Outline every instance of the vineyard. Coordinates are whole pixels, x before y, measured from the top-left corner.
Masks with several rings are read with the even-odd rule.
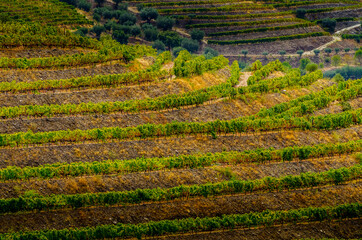
[[[108,29],[101,33],[78,34],[96,20],[92,28],[108,26],[103,14],[99,21],[94,19],[94,12],[107,10],[110,14],[129,14],[125,7],[135,12],[137,25],[140,20],[138,7],[155,8],[162,17],[174,17],[176,26],[172,30],[190,34],[195,30],[202,30],[207,35],[199,43],[205,48],[211,46],[223,53],[243,54],[246,60],[248,47],[269,46],[300,41],[325,43],[333,37],[321,24],[324,15],[336,14],[342,27],[358,21],[361,2],[351,0],[279,1],[210,0],[182,1],[173,0],[77,1],[64,0],[16,1],[0,0],[0,240],[87,239],[297,239],[361,239],[362,139],[362,80],[357,73],[360,66],[326,69],[300,56],[300,65],[297,69],[283,58],[251,63],[246,67],[229,56],[193,54],[186,50],[175,51],[170,42],[164,52],[136,36],[126,45],[112,33],[124,31]],[[340,41],[358,42],[360,27],[339,33]],[[296,16],[299,8],[305,9],[305,17]],[[159,31],[160,36],[170,34],[171,31]],[[152,26],[154,21],[141,20]],[[90,6],[90,13],[81,7]],[[351,50],[356,57],[359,50]],[[109,10],[118,5],[118,10]]]
[[[242,51],[247,51],[251,54],[279,54],[280,50],[290,54],[296,54],[297,50],[309,51],[332,40],[331,31],[322,24],[322,19],[327,18],[335,19],[340,26],[345,25],[349,26],[354,23],[358,23],[361,16],[362,4],[358,1],[347,0],[343,1],[325,0],[303,1],[244,1],[240,0],[226,1],[213,0],[207,1],[181,1],[159,0],[155,1],[127,0],[130,6],[137,6],[141,4],[145,7],[156,8],[161,15],[176,18],[176,27],[191,35],[194,30],[204,31],[206,47],[211,47],[226,56],[240,56]]]

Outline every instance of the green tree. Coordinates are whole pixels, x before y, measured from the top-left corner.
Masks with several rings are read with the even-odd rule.
[[[245,58],[247,56],[248,52],[248,50],[242,50],[241,52],[244,56]]]
[[[198,29],[194,29],[191,33],[191,39],[201,42],[201,41],[204,37],[205,36],[205,32]]]
[[[346,53],[350,51],[350,48],[345,48],[344,50]]]
[[[166,47],[164,43],[158,40],[156,41],[152,44],[152,47],[156,49],[161,51],[165,51],[166,49]]]
[[[297,53],[299,56],[299,57],[303,57],[302,56],[304,52],[303,50],[298,50]]]
[[[316,49],[312,52],[314,52],[317,57],[320,53],[320,50]]]
[[[305,70],[306,66],[310,63],[311,63],[311,60],[308,58],[303,58],[302,60],[301,58],[299,62],[300,64],[299,68],[302,70]]]
[[[324,52],[328,54],[328,57],[332,51],[332,49],[330,48],[326,48],[325,47]]]
[[[125,25],[133,25],[135,24],[137,20],[136,16],[129,12],[122,12],[124,13],[120,14],[119,18],[117,19],[119,19],[119,23]]]
[[[157,10],[153,8],[143,8],[140,12],[140,16],[142,20],[147,21],[149,24],[153,18],[154,20],[158,18],[159,14]]]
[[[181,38],[178,33],[177,33],[173,31],[164,31],[159,34],[159,39],[170,49],[175,47],[180,46],[181,40]]]
[[[181,41],[181,47],[182,47],[192,53],[194,53],[198,51],[199,49],[199,45],[198,41],[186,38]]]
[[[96,25],[90,30],[95,33],[97,37],[99,37],[103,31],[104,32],[106,30],[104,26],[100,25]]]
[[[279,53],[283,58],[286,53],[286,51],[285,50],[281,50]]]
[[[105,0],[95,0],[95,2],[96,2],[98,7],[102,7],[103,3],[104,5]]]
[[[135,37],[140,35],[141,31],[141,28],[139,26],[135,25],[133,26],[132,26],[130,31],[131,35]]]
[[[112,37],[116,40],[122,44],[127,44],[128,42],[129,35],[127,35],[124,31],[120,30],[116,30],[118,31],[113,32]]]
[[[165,16],[159,16],[156,21],[157,27],[163,30],[164,31],[171,30],[174,24],[175,24],[175,20],[172,18]]]
[[[328,18],[324,18],[326,19],[323,19],[321,23],[322,27],[326,29],[327,31],[331,33],[334,32],[336,25],[336,20],[334,19]]]
[[[318,69],[318,65],[314,63],[309,63],[306,67],[305,69],[310,73],[316,71]]]
[[[155,28],[147,28],[143,31],[145,39],[148,41],[153,41],[157,40],[159,33],[157,29]]]

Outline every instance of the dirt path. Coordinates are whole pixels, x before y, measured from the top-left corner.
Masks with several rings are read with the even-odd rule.
[[[247,86],[247,82],[248,78],[252,75],[252,72],[243,72],[239,79],[239,84],[235,86],[238,87],[236,88],[243,86]]]

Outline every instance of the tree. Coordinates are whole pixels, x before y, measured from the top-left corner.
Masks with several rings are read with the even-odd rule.
[[[90,3],[85,0],[81,0],[80,2],[79,0],[78,7],[79,8],[83,10],[88,12],[90,11],[92,6],[91,3]]]
[[[306,67],[305,69],[310,73],[316,71],[318,69],[318,65],[314,63],[309,63]]]
[[[166,47],[164,43],[158,40],[156,40],[152,45],[152,47],[156,49],[161,51],[165,51],[166,49]]]
[[[334,32],[336,25],[336,20],[334,19],[328,18],[324,18],[326,19],[323,19],[321,23],[323,28],[324,28],[329,32],[331,33]]]
[[[140,35],[141,31],[141,28],[139,26],[135,25],[133,26],[132,26],[130,31],[131,35],[135,37]]]
[[[148,41],[153,41],[157,40],[159,33],[157,29],[153,28],[147,28],[143,31],[145,39]]]
[[[248,52],[248,50],[242,50],[241,52],[244,56],[245,58],[247,56]]]
[[[263,52],[262,55],[266,58],[268,57],[266,56],[270,53],[266,52]]]
[[[201,42],[201,41],[204,37],[205,36],[205,32],[198,29],[194,29],[191,33],[191,38],[194,40]]]
[[[341,63],[341,57],[338,55],[336,55],[332,57],[331,62],[332,60],[332,65],[335,66],[339,66]]]
[[[309,63],[311,63],[311,60],[308,58],[304,58],[299,60],[300,64],[299,68],[302,70],[304,70]]]
[[[340,50],[340,48],[336,48],[334,49],[336,54],[338,54]]]
[[[171,30],[174,24],[175,24],[175,20],[174,19],[169,17],[159,16],[156,21],[157,27],[163,30],[164,31]]]
[[[320,52],[320,50],[316,49],[312,52],[314,52],[316,56],[318,56]]]
[[[360,65],[361,64],[362,58],[362,49],[359,49],[359,50],[355,52],[354,58],[359,61]]]
[[[199,50],[199,46],[200,46],[198,42],[198,41],[186,38],[184,38],[181,42],[181,47],[182,47],[192,53],[194,53],[198,51]]]
[[[115,1],[115,5],[114,9],[118,9],[119,3],[123,2],[121,1],[123,0],[113,0],[114,3]]]
[[[209,47],[206,47],[204,50],[204,55],[206,59],[210,59],[219,55],[219,54],[216,50]]]
[[[95,33],[97,37],[99,37],[103,31],[104,32],[106,30],[104,26],[100,25],[96,25],[90,30]]]
[[[328,57],[332,51],[332,49],[330,48],[326,48],[325,47],[324,52],[328,54]]]
[[[350,48],[345,48],[344,50],[346,53],[350,51]]]
[[[136,5],[137,10],[140,11],[144,8],[144,4],[140,3]]]
[[[171,31],[164,31],[166,32],[161,32],[159,35],[159,39],[170,49],[175,47],[180,46],[181,40],[181,38],[178,33]]]
[[[95,2],[96,2],[98,7],[100,7],[104,4],[105,0],[95,0]]]
[[[113,31],[112,37],[116,40],[122,44],[127,44],[128,42],[129,35],[127,35],[124,31],[118,30],[114,32]]]
[[[125,25],[133,25],[135,24],[137,20],[136,16],[129,12],[122,12],[124,13],[120,14],[119,18],[117,19],[119,19],[119,23]]]
[[[101,20],[101,16],[99,14],[95,13],[93,15],[93,19],[97,22],[99,22]]]
[[[156,9],[152,8],[143,8],[140,12],[140,16],[142,20],[147,21],[149,23],[150,23],[152,19],[157,19],[159,15],[158,11]]]
[[[296,16],[297,18],[301,18],[304,19],[307,12],[306,9],[300,8],[301,9],[297,9],[296,12]]]
[[[304,52],[303,50],[298,50],[297,53],[299,56],[301,58]]]
[[[286,53],[286,51],[285,50],[281,50],[279,53],[283,58]]]
[[[180,52],[185,50],[187,50],[181,47],[176,47],[173,49],[173,53],[174,57],[178,57],[178,56]]]

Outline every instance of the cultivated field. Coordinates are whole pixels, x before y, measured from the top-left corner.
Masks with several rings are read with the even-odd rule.
[[[182,50],[175,59],[168,50],[157,54],[155,49],[145,45],[123,45],[104,34],[99,40],[72,34],[72,24],[90,24],[89,20],[68,5],[54,0],[40,1],[0,1],[0,7],[20,21],[0,22],[0,239],[235,239],[361,239],[362,187],[362,79],[341,81],[324,78],[321,70],[307,71],[291,67],[276,60],[264,65],[257,61],[246,71],[241,71],[238,61],[232,62],[222,55],[209,59]],[[360,4],[355,1],[296,1],[292,3],[232,0],[158,1],[143,3],[158,9],[161,14],[177,16],[180,26],[187,30],[197,28],[205,30],[208,44],[224,52],[258,46],[316,41],[321,44],[330,41],[331,35],[311,20],[316,14],[360,10]],[[298,5],[308,9],[308,20],[296,18],[293,12]],[[39,20],[40,13],[50,8],[62,13],[56,19],[54,14],[46,14]],[[358,35],[362,29],[356,28],[345,34]]]

